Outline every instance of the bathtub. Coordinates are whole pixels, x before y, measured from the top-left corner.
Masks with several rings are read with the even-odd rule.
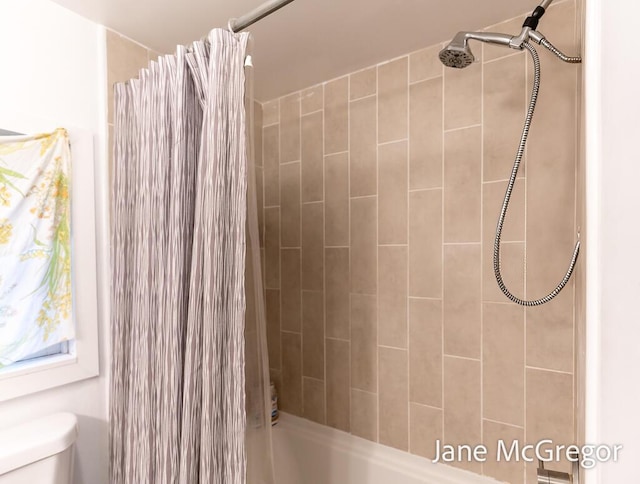
[[[433,464],[430,460],[410,454],[287,414],[281,413],[279,422],[273,429],[274,460],[277,484],[495,484],[499,481],[440,464]]]

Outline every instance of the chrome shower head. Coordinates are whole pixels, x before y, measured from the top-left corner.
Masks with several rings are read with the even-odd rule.
[[[470,39],[507,46],[511,46],[512,36],[505,34],[477,32],[459,32],[449,44],[445,48],[440,51],[439,56],[440,60],[445,66],[455,68],[463,68],[467,67],[473,63],[475,59],[468,44]]]
[[[457,45],[452,42],[439,52],[439,58],[445,66],[455,68],[465,68],[474,62],[475,58],[466,42],[462,45]]]

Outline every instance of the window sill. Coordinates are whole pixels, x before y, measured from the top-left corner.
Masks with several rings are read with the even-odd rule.
[[[67,354],[62,354],[47,356],[15,363],[8,367],[0,369],[0,382],[7,379],[48,370],[77,363],[77,357],[73,354],[65,353]]]
[[[44,357],[34,360],[17,363],[0,371],[0,402],[5,401],[79,381],[98,376],[98,363],[97,358],[81,358],[76,354],[63,354]]]

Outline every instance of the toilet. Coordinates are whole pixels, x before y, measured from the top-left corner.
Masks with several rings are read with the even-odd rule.
[[[70,413],[59,413],[20,425],[0,430],[0,484],[71,484],[73,468],[73,445],[77,437],[77,417]]]

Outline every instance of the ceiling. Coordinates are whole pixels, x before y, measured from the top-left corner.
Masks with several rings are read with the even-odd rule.
[[[538,4],[538,0],[297,0],[249,28],[254,37],[255,95],[257,100],[265,101],[303,88],[450,38],[459,30],[475,30],[530,11]],[[53,0],[82,15],[162,53],[173,52],[176,44],[187,44],[201,37],[213,27],[226,27],[228,19],[241,16],[261,4],[265,0]]]

